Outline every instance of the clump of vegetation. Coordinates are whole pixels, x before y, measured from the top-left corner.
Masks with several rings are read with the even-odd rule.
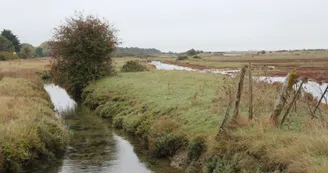
[[[177,60],[187,60],[188,58],[188,56],[182,55],[181,55],[177,57]]]
[[[206,173],[234,173],[239,171],[236,171],[232,163],[228,160],[224,158],[221,158],[217,156],[213,156],[209,161],[207,165]]]
[[[0,61],[10,60],[19,59],[18,55],[12,52],[0,52]]]
[[[83,90],[89,83],[109,74],[113,73],[112,60],[112,53],[118,43],[116,35],[116,30],[109,23],[91,15],[85,17],[81,14],[79,14],[66,20],[66,24],[62,25],[55,29],[55,32],[51,46],[53,50],[53,55],[55,59],[52,65],[52,74],[54,82],[66,88],[70,94],[72,94],[75,98],[79,99]]]
[[[201,59],[201,57],[197,55],[196,55],[191,58],[197,59]]]
[[[19,53],[19,56],[24,59],[32,58],[36,56],[36,52],[34,47],[30,44],[26,43],[22,43],[21,45],[21,49]]]
[[[193,160],[197,160],[202,153],[205,149],[205,141],[203,137],[202,137],[199,136],[195,138],[190,141],[189,140],[188,147],[188,158],[190,161]]]
[[[147,69],[148,68],[143,65],[138,61],[135,61],[131,60],[129,61],[128,61],[122,66],[121,71],[124,72],[137,72],[146,71]]]
[[[165,157],[174,155],[177,150],[183,146],[185,141],[182,136],[181,136],[171,133],[160,136],[159,136],[155,138],[150,149],[150,150],[154,156],[159,157]]]

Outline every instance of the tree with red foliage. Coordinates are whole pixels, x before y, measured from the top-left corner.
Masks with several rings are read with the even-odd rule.
[[[51,70],[54,82],[67,89],[69,93],[73,95],[75,98],[79,99],[84,88],[91,82],[96,80],[113,72],[112,61],[112,53],[118,43],[118,40],[116,36],[116,29],[106,21],[90,15],[86,16],[86,17],[81,14],[78,14],[73,17],[66,19],[66,23],[55,29],[55,33],[50,44],[53,52],[54,61],[53,61]]]

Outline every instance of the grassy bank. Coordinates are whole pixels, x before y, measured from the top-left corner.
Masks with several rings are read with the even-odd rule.
[[[49,63],[49,59],[33,59],[29,60],[20,60],[1,62],[0,65],[1,69],[0,74],[0,157],[0,172],[23,172],[24,167],[53,159],[56,153],[64,150],[68,140],[68,136],[67,132],[53,110],[53,106],[47,93],[43,88],[43,84],[38,78],[37,72],[42,72]]]
[[[297,172],[327,172],[328,156],[328,147],[324,145],[328,140],[324,117],[327,113],[322,109],[323,116],[320,121],[316,119],[311,119],[306,104],[308,100],[301,97],[297,104],[297,109],[292,111],[286,124],[280,129],[272,128],[268,120],[268,114],[272,111],[276,92],[280,85],[271,85],[263,83],[254,83],[254,112],[255,120],[251,122],[247,121],[248,109],[247,86],[246,82],[241,103],[241,119],[234,124],[230,124],[231,133],[226,136],[216,137],[219,125],[222,121],[227,106],[231,91],[234,93],[237,80],[222,75],[206,74],[191,72],[165,71],[151,71],[135,73],[120,73],[115,77],[105,78],[88,87],[83,93],[84,103],[94,109],[97,114],[105,118],[111,118],[114,126],[120,129],[124,129],[127,133],[141,137],[154,157],[171,157],[173,165],[186,168],[186,172],[270,172],[274,171]]]

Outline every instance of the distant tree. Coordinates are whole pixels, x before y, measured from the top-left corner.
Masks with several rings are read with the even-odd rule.
[[[186,52],[188,56],[193,56],[197,54],[196,50],[194,49],[190,49],[192,50],[189,50]]]
[[[43,54],[43,49],[41,47],[37,47],[35,50],[36,57],[44,57]]]
[[[118,43],[116,35],[116,30],[106,21],[90,15],[85,17],[81,14],[76,14],[78,15],[66,19],[66,23],[56,28],[53,40],[50,45],[53,51],[53,56],[55,60],[52,65],[52,69],[51,70],[54,82],[66,88],[73,97],[79,99],[84,88],[91,82],[111,73],[114,69],[112,66],[112,53]]]
[[[52,56],[53,51],[52,50],[50,46],[50,45],[49,41],[46,41],[42,43],[40,44],[42,45],[38,46],[42,48],[42,54],[45,58],[46,57]]]
[[[13,46],[12,42],[11,42],[6,38],[0,35],[0,52],[14,52],[15,50],[14,46]]]
[[[20,42],[17,36],[13,34],[11,30],[8,30],[4,29],[1,34],[3,36],[9,40],[10,41],[11,41],[15,48],[15,51],[18,52],[19,52],[21,47]]]
[[[20,53],[20,57],[25,59],[30,58],[31,58],[32,54],[31,52],[33,51],[28,47],[25,47],[21,49]]]
[[[35,57],[35,49],[32,45],[27,43],[23,43],[22,45],[21,43],[21,52],[20,50],[19,55],[20,57],[25,59]]]

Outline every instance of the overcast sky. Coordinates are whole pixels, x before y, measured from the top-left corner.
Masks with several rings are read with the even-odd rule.
[[[116,26],[119,31],[118,36],[123,42],[121,46],[151,48],[155,48],[165,51],[184,51],[191,48],[213,51],[228,50],[294,49],[313,48],[328,48],[328,0],[322,0],[92,0],[0,0],[0,29],[11,29],[19,38],[23,42],[27,42],[36,46],[52,37],[53,29],[64,22],[65,17],[74,15],[74,11],[83,11],[87,14],[92,14],[105,18]]]

